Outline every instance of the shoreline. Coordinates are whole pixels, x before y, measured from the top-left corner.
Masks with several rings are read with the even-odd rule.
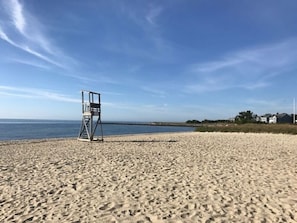
[[[4,125],[0,125],[0,132],[3,131],[3,133],[0,137],[0,141],[5,141],[25,139],[33,139],[56,138],[68,138],[77,137],[81,128],[80,124],[76,123],[77,124],[61,124],[57,125],[47,124],[31,124],[24,124],[19,127],[13,124]],[[118,125],[107,125],[103,126],[103,135],[105,136],[116,135],[135,134],[164,132],[175,132],[194,131],[194,127],[172,126],[157,126],[135,125],[124,125],[120,124]],[[98,130],[97,135],[101,135]]]
[[[263,132],[236,132],[208,131],[198,131],[192,130],[194,131],[190,131],[168,132],[153,132],[133,133],[120,134],[110,135],[103,135],[104,139],[108,138],[119,137],[127,137],[153,135],[161,135],[180,134],[192,134],[190,133],[199,134],[246,134],[267,135],[278,135],[297,136],[292,134],[287,133],[283,133]],[[6,139],[0,140],[0,145],[3,143],[7,144],[16,142],[17,143],[26,142],[30,143],[31,141],[33,142],[54,141],[72,140],[76,140],[78,141],[76,136],[71,136],[69,137],[56,137],[50,138],[52,137],[46,138],[38,138],[18,139]],[[81,142],[86,142],[99,143],[103,141],[99,141],[93,140],[95,141],[80,141]]]
[[[197,222],[214,221],[239,222],[260,221],[277,222],[283,221],[292,222],[297,221],[297,149],[297,137],[292,135],[257,133],[220,133],[180,132],[178,133],[164,133],[106,136],[103,142],[89,143],[78,141],[74,138],[70,138],[17,141],[10,143],[0,143],[0,222],[18,221],[69,222]]]

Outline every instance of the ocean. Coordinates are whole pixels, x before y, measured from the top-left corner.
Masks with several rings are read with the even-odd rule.
[[[60,138],[77,137],[81,126],[81,121],[55,120],[40,120],[18,119],[0,119],[0,140],[13,140],[32,139],[55,138]],[[162,126],[135,125],[119,124],[103,124],[103,136],[117,135],[132,134],[151,133],[172,132],[188,132],[195,131],[193,127]],[[97,135],[101,135],[99,131]]]

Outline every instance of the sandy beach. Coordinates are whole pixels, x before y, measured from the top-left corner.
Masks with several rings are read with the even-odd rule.
[[[61,139],[0,142],[0,222],[158,222],[297,222],[297,136],[276,134],[212,133],[193,133],[152,134],[105,137],[105,142],[82,142],[75,139]]]

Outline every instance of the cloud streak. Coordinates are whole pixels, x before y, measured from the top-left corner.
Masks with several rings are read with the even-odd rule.
[[[6,11],[7,17],[4,18],[5,23],[0,23],[0,38],[9,44],[29,54],[42,60],[53,66],[64,69],[69,69],[65,62],[73,62],[73,59],[67,57],[56,47],[50,43],[49,37],[46,37],[42,31],[42,27],[34,16],[29,14],[29,12],[25,11],[24,6],[17,0],[8,0],[3,2],[4,8]]]
[[[296,64],[297,62],[297,39],[290,39],[282,42],[267,46],[262,46],[230,53],[219,60],[212,61],[191,65],[188,70],[193,74],[197,84],[190,84],[186,86],[185,91],[189,93],[198,93],[238,88],[243,89],[252,90],[269,86],[273,84],[272,79],[273,77],[281,75],[286,72],[297,68]]]
[[[153,7],[150,9],[145,17],[145,19],[150,23],[148,24],[155,25],[156,25],[156,20],[161,13],[162,13],[163,9],[161,6],[156,6],[158,7]]]
[[[9,0],[11,1],[7,1],[7,3],[11,11],[13,22],[16,28],[19,32],[23,34],[25,33],[26,21],[26,20],[23,14],[23,6],[16,0]]]
[[[38,62],[34,60],[16,59],[18,58],[11,58],[7,61],[10,63],[17,63],[26,65],[34,67],[43,69],[48,70],[51,68],[43,63]]]
[[[119,32],[123,27],[110,26],[106,28],[105,35],[109,36],[103,42],[101,47],[105,50],[114,54],[123,55],[138,61],[145,60],[145,61],[164,62],[172,61],[175,59],[176,51],[172,42],[164,38],[160,21],[162,15],[166,13],[166,5],[159,3],[157,4],[144,3],[133,4],[121,3],[117,5],[119,12],[119,18],[121,18],[120,24],[124,21],[128,23],[132,32],[125,33],[125,37],[118,41],[117,35],[123,35]]]
[[[164,98],[166,96],[166,92],[163,90],[161,90],[157,88],[155,88],[151,86],[142,86],[141,89],[146,92],[153,96],[158,97]]]
[[[18,44],[7,36],[0,27],[0,38],[4,40],[13,46],[22,50],[30,54],[35,56],[44,61],[61,68],[65,68],[65,66],[57,62],[42,54],[34,50],[27,46]]]
[[[10,86],[1,86],[0,84],[0,97],[1,95],[5,96],[9,96],[21,98],[25,98],[42,99],[46,99],[56,101],[66,102],[75,103],[80,103],[81,101],[77,99],[72,98],[66,95],[62,94],[55,93],[47,90],[42,89],[28,88],[22,88]]]

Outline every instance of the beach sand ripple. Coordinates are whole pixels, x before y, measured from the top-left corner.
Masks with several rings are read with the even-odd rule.
[[[0,222],[158,222],[297,222],[297,136],[272,134],[214,133],[194,133],[180,133],[137,135],[106,137],[104,142],[82,142],[72,139],[0,142]]]

